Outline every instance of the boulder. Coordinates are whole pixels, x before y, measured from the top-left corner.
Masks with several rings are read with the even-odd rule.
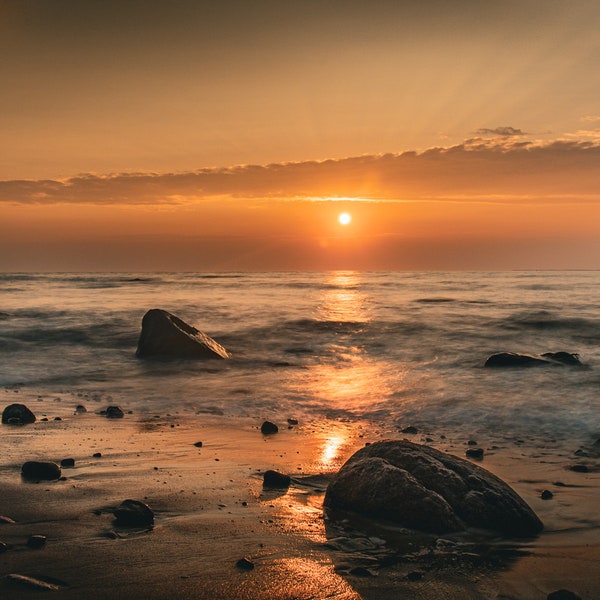
[[[502,352],[491,355],[486,361],[484,367],[520,367],[543,366],[554,366],[563,365],[582,366],[578,355],[574,353],[560,352],[553,353],[549,352],[541,355],[536,355],[522,354],[510,352]]]
[[[61,476],[61,469],[55,462],[48,462],[28,461],[23,464],[21,472],[23,478],[31,481],[52,480],[58,480]]]
[[[110,406],[108,406],[105,412],[105,416],[108,418],[113,419],[123,418],[124,416],[124,412],[121,408],[121,407],[114,405]]]
[[[32,411],[24,404],[11,404],[5,408],[2,414],[2,424],[27,424],[36,422],[36,418]]]
[[[523,500],[503,481],[477,465],[427,446],[417,444],[404,440],[374,442],[356,452],[343,466],[328,486],[323,506],[335,517],[335,510],[351,511],[396,522],[407,528],[439,534],[461,531],[469,527],[491,530],[511,537],[532,537],[544,529],[541,521]]]
[[[286,489],[290,486],[291,482],[291,476],[272,470],[267,470],[263,476],[263,487],[269,488],[282,489]]]
[[[113,510],[117,525],[128,527],[138,527],[149,526],[154,523],[154,514],[150,507],[141,501],[127,499],[121,503],[118,507]]]
[[[186,323],[176,316],[162,309],[152,309],[145,314],[142,320],[142,328],[136,354],[140,357],[160,356],[169,357],[207,359],[225,359],[230,357],[230,353],[221,345],[204,333]]]

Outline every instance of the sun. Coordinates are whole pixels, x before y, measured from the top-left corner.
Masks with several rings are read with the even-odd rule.
[[[338,219],[339,223],[344,226],[349,225],[352,220],[352,218],[350,214],[346,212],[342,212],[344,213],[339,214]]]

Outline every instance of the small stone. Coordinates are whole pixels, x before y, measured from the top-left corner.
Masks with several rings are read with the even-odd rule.
[[[14,524],[15,522],[14,520],[9,517],[0,515],[0,524]]]
[[[360,566],[350,569],[349,573],[352,575],[362,577],[370,577],[374,576],[373,572],[367,568],[365,567]]]
[[[279,430],[277,425],[269,421],[265,421],[261,426],[261,431],[264,435],[268,435],[277,433]]]
[[[3,410],[2,417],[2,423],[20,425],[32,423],[36,422],[36,417],[30,409],[26,405],[16,403],[8,406]]]
[[[477,441],[473,440],[470,440],[466,443],[470,446],[475,446],[477,445]]]
[[[549,500],[553,498],[554,494],[549,490],[543,490],[541,494],[541,499],[545,500]]]
[[[86,407],[84,405],[80,404],[75,408],[75,414],[79,414],[86,413],[87,411]]]
[[[129,499],[122,502],[113,512],[116,519],[116,523],[121,526],[128,527],[135,527],[148,526],[154,524],[154,514],[150,507],[144,503],[136,500]]]
[[[289,425],[298,425],[298,420],[294,418],[288,418],[287,421]]]
[[[118,418],[122,418],[124,417],[124,413],[122,409],[118,406],[109,406],[106,410],[106,417],[114,419]]]
[[[12,583],[20,584],[35,590],[52,591],[57,591],[61,588],[58,585],[28,576],[13,573],[6,575],[6,580]]]
[[[30,480],[58,480],[61,476],[61,469],[56,463],[48,462],[29,461],[24,463],[21,471],[23,478]]]
[[[62,421],[62,418],[58,416],[54,418],[54,421]]]
[[[552,592],[547,596],[547,600],[582,600],[580,596],[569,590],[561,589],[556,591]]]
[[[484,452],[482,448],[470,448],[472,449],[467,449],[466,454],[467,457],[473,459],[480,460],[484,457]]]
[[[201,441],[197,441],[199,442],[194,443],[194,446],[200,448],[203,446],[203,442]]]
[[[39,549],[45,546],[47,540],[46,536],[40,535],[31,535],[27,541],[27,547],[34,549]]]
[[[75,465],[75,460],[72,458],[66,458],[61,460],[61,462],[60,466],[66,468],[73,468]]]
[[[268,470],[264,473],[263,480],[263,487],[273,488],[284,489],[289,487],[291,482],[290,476],[278,472],[273,470]]]
[[[236,567],[241,570],[248,571],[253,570],[255,566],[254,563],[245,557],[240,559],[236,562]]]
[[[410,434],[416,434],[418,433],[418,429],[416,427],[412,426],[409,426],[402,429],[401,428],[401,433]]]
[[[418,571],[411,571],[406,576],[409,581],[418,581],[422,579],[423,577],[423,573]]]
[[[583,473],[587,473],[589,472],[589,468],[585,465],[580,464],[577,464],[570,466],[570,470],[574,472]]]
[[[44,417],[40,419],[42,422],[48,422],[49,419],[46,417]]]
[[[94,458],[98,458],[102,457],[102,453],[98,452],[94,453],[93,456]]]

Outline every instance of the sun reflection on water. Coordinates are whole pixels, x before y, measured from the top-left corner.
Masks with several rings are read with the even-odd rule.
[[[361,281],[359,273],[348,271],[332,272],[327,282],[328,288],[325,292],[324,297],[318,308],[318,318],[325,321],[346,322],[366,322],[370,321],[369,297],[358,289]]]

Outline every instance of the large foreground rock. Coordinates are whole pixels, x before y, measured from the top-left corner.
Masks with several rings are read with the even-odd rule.
[[[156,356],[164,356],[185,358],[213,359],[211,358],[225,359],[230,357],[229,351],[207,335],[186,323],[176,316],[162,309],[152,309],[145,314],[142,320],[142,329],[139,340],[136,354],[141,357]]]
[[[548,352],[541,355],[533,355],[507,352],[503,352],[491,355],[486,361],[484,367],[517,367],[569,365],[574,366],[582,366],[578,354],[570,353],[569,352]]]
[[[344,464],[327,489],[324,505],[329,510],[341,509],[395,521],[407,528],[439,534],[459,531],[469,527],[492,530],[511,537],[530,537],[540,532],[544,525],[524,501],[505,483],[487,471],[467,461],[425,446],[403,440],[378,442],[360,449]]]
[[[7,424],[26,424],[33,423],[37,420],[33,413],[25,404],[11,404],[4,409],[2,415],[2,423]]]

